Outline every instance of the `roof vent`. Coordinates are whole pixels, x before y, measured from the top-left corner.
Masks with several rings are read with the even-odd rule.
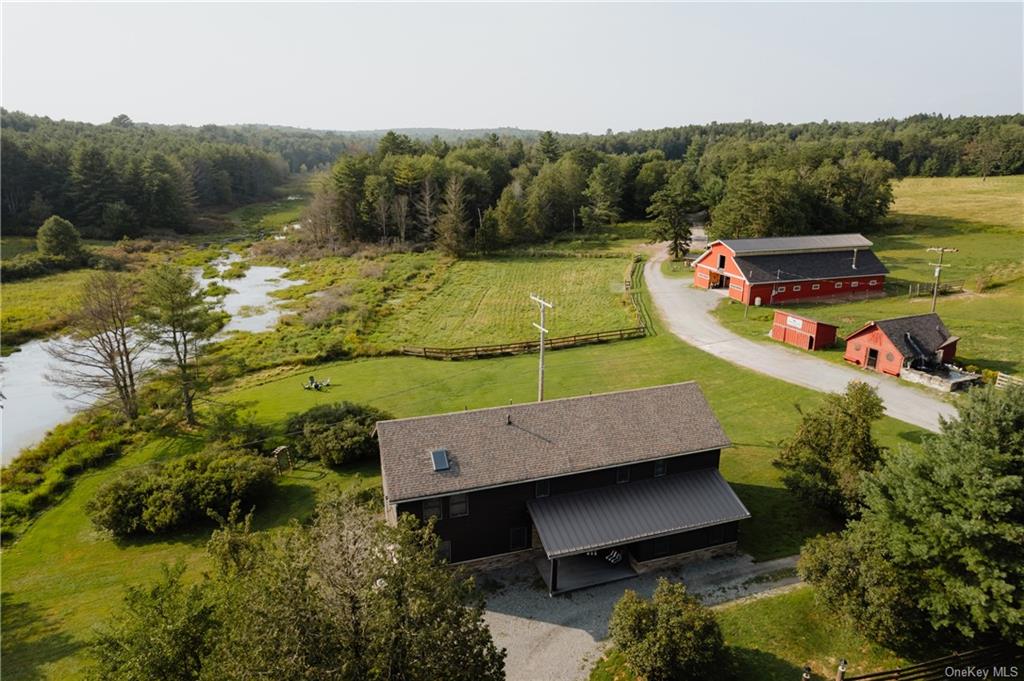
[[[450,469],[449,453],[447,449],[441,448],[440,449],[436,449],[431,452],[431,461],[434,472],[448,470]]]

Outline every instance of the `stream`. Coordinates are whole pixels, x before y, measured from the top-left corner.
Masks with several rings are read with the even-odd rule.
[[[78,410],[90,404],[66,400],[67,388],[49,383],[43,376],[48,373],[61,373],[62,365],[45,351],[56,340],[42,339],[23,343],[18,351],[0,360],[0,392],[3,396],[0,423],[0,457],[4,466],[24,449],[37,443],[53,427],[69,419]],[[233,332],[261,332],[273,329],[282,313],[279,302],[271,293],[304,282],[284,279],[287,268],[266,266],[250,266],[241,278],[200,280],[200,269],[194,273],[202,286],[217,282],[233,290],[223,297],[220,307],[232,317],[213,340],[221,340]],[[221,273],[241,258],[236,253],[218,259],[213,263]]]

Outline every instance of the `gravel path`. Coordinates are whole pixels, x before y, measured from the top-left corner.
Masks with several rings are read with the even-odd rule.
[[[715,605],[799,582],[795,572],[796,556],[756,564],[747,554],[704,561],[672,570],[654,572],[630,579],[554,597],[549,596],[533,564],[525,564],[506,570],[489,573],[490,586],[485,617],[497,645],[507,649],[506,672],[508,681],[564,681],[588,678],[590,670],[607,645],[607,622],[614,604],[628,588],[649,597],[660,575],[683,582],[689,591],[708,605]]]
[[[895,418],[932,431],[938,431],[940,414],[948,418],[956,414],[952,405],[909,386],[901,385],[897,379],[877,373],[834,364],[781,345],[771,345],[745,339],[723,328],[710,312],[721,301],[721,295],[692,287],[689,280],[667,278],[662,273],[660,265],[668,256],[666,246],[660,245],[645,267],[645,280],[655,306],[667,327],[672,333],[688,343],[730,362],[802,386],[825,392],[842,392],[850,380],[860,380],[876,387],[885,404],[886,413]]]

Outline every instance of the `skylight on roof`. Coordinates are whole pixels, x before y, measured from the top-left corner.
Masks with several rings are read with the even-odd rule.
[[[442,448],[440,449],[436,449],[431,452],[431,459],[434,472],[435,471],[442,471],[450,469],[449,453],[447,449]]]

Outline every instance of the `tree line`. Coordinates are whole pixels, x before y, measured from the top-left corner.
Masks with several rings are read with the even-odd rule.
[[[122,114],[105,125],[60,121],[3,110],[0,114],[3,182],[0,188],[0,215],[7,230],[32,234],[52,213],[73,221],[86,236],[113,239],[161,230],[186,231],[193,225],[195,210],[215,206],[232,206],[269,198],[289,174],[327,165],[352,143],[338,134],[254,126],[225,127],[215,126],[190,127],[138,124]]]

